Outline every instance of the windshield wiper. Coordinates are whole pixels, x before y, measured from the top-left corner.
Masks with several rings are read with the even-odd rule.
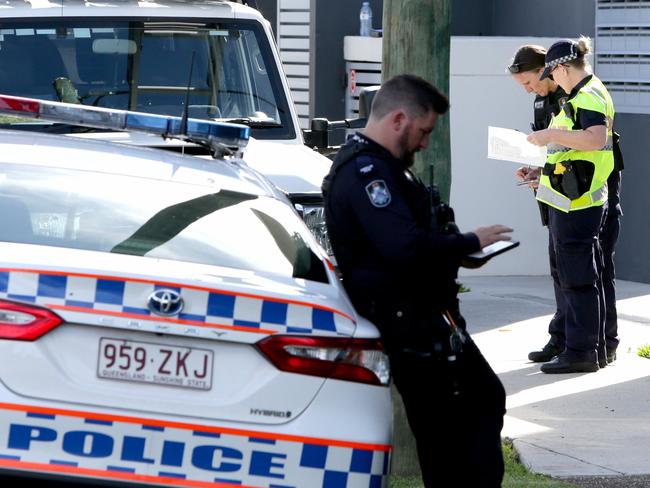
[[[283,126],[272,118],[267,119],[247,117],[241,117],[239,118],[219,118],[213,120],[220,122],[233,123],[246,125],[252,128],[278,128]]]

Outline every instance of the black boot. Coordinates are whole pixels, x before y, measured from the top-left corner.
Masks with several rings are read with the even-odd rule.
[[[534,351],[529,353],[528,359],[533,362],[548,362],[556,356],[563,352],[564,348],[562,348],[550,342],[544,346],[542,350]]]
[[[541,371],[548,374],[561,374],[572,373],[595,372],[599,370],[599,366],[597,360],[581,360],[581,361],[569,359],[565,354],[560,354],[551,361],[546,363],[541,366]]]

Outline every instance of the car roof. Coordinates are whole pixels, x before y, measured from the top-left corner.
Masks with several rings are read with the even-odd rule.
[[[230,160],[210,159],[183,155],[164,150],[125,145],[104,141],[82,139],[61,135],[44,134],[40,133],[35,138],[34,133],[23,131],[0,130],[0,163],[87,171],[169,181],[223,189],[262,196],[277,196],[269,190],[268,182],[240,160]]]
[[[261,20],[262,16],[258,11],[244,5],[224,0],[156,0],[148,1],[126,0],[108,0],[94,3],[90,1],[80,0],[4,0],[0,6],[0,17],[8,18],[45,17],[170,17],[177,18],[190,17],[253,18]]]

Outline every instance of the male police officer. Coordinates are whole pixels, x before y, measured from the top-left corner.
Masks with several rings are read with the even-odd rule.
[[[323,183],[327,228],[345,286],[358,312],[378,325],[391,362],[393,377],[404,402],[409,423],[415,437],[425,486],[499,487],[504,470],[499,438],[505,411],[505,395],[502,385],[465,331],[465,323],[458,310],[456,275],[461,261],[466,255],[496,241],[510,239],[502,233],[513,230],[501,225],[478,228],[472,233],[461,234],[453,223],[452,210],[442,204],[432,213],[431,195],[410,170],[415,152],[426,147],[438,115],[447,112],[448,100],[432,85],[417,76],[399,75],[386,82],[376,94],[367,126],[363,134],[358,133],[342,148]]]
[[[621,210],[620,199],[621,171],[623,167],[622,155],[616,142],[615,147],[615,168],[608,179],[608,209],[605,220],[599,234],[603,258],[602,281],[600,285],[604,300],[604,308],[601,304],[601,312],[605,321],[606,358],[601,358],[600,365],[602,367],[616,359],[616,350],[619,342],[618,335],[615,284],[615,266],[614,262],[615,246],[619,235]],[[539,80],[545,65],[546,48],[536,45],[524,45],[518,49],[508,69],[515,81],[528,93],[534,92],[536,96],[534,103],[534,122],[530,127],[535,131],[546,129],[554,116],[559,114],[568,97],[565,91],[550,77]],[[556,312],[549,324],[550,339],[542,349],[530,352],[528,359],[534,362],[547,362],[565,350],[565,315],[566,305],[559,281],[553,241],[549,236],[549,260],[556,301]],[[516,176],[519,180],[536,181],[539,177],[539,169],[525,167],[517,169]],[[548,221],[548,206],[538,201],[544,226]],[[530,185],[536,187],[536,183]]]

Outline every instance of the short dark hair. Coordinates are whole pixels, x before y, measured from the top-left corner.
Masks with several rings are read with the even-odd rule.
[[[408,74],[402,74],[393,77],[383,83],[373,100],[371,112],[371,117],[375,119],[381,119],[394,110],[402,109],[411,117],[419,117],[433,111],[440,115],[446,113],[449,108],[448,98],[429,82],[419,76]]]
[[[547,51],[544,47],[537,45],[524,45],[519,48],[515,54],[512,62],[507,68],[510,73],[514,74],[522,72],[536,71],[545,66],[545,58]]]

